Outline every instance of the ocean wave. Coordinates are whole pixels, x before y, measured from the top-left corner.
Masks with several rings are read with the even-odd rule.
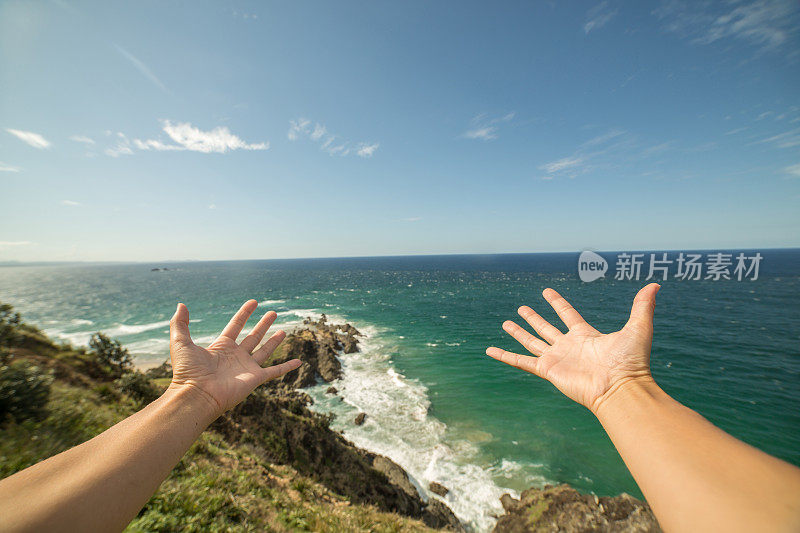
[[[439,498],[428,490],[429,482],[436,481],[450,490],[443,499],[458,517],[474,531],[488,531],[494,526],[496,516],[504,513],[498,499],[505,493],[518,494],[514,491],[500,486],[494,480],[506,478],[506,473],[518,473],[524,466],[508,460],[498,464],[481,466],[478,457],[480,451],[474,443],[493,438],[483,431],[485,438],[470,437],[452,440],[445,424],[428,413],[431,404],[427,388],[417,381],[408,378],[392,366],[390,357],[392,342],[382,340],[382,332],[373,326],[358,324],[357,328],[366,335],[361,341],[361,351],[341,357],[343,377],[334,383],[342,400],[325,392],[330,384],[322,383],[308,390],[314,400],[312,409],[336,415],[331,427],[343,431],[346,438],[364,449],[387,456],[404,468],[424,499]],[[362,426],[354,425],[354,417],[361,412],[368,414]]]
[[[273,305],[284,304],[286,300],[280,299],[276,299],[272,300],[267,300],[259,301],[258,303],[258,307],[273,306]]]
[[[165,320],[156,322],[144,324],[119,324],[115,327],[104,329],[103,332],[110,337],[114,337],[134,335],[147,331],[160,328],[164,328],[169,326],[169,320]]]

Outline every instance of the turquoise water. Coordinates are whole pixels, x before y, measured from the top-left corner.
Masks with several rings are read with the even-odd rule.
[[[326,313],[334,319],[347,320],[368,334],[363,353],[343,357],[346,376],[339,385],[344,403],[325,396],[323,384],[311,390],[317,409],[338,415],[333,425],[358,445],[389,455],[406,468],[424,491],[431,480],[440,481],[452,490],[446,500],[458,515],[480,529],[490,528],[500,494],[548,482],[565,482],[600,495],[640,492],[595,418],[542,380],[495,362],[484,355],[486,345],[518,349],[499,327],[524,302],[556,321],[539,294],[548,285],[560,291],[602,332],[620,328],[626,319],[633,296],[644,282],[603,279],[586,285],[576,275],[577,254],[536,254],[532,255],[422,257],[263,261],[168,264],[169,272],[150,272],[151,265],[92,265],[0,268],[0,300],[15,305],[26,318],[60,339],[83,345],[93,331],[102,330],[124,342],[143,365],[159,363],[168,355],[167,323],[178,300],[189,305],[193,335],[197,343],[210,342],[242,302],[251,297],[263,302],[258,312],[275,309],[283,326],[291,329],[305,317]],[[798,465],[800,458],[800,250],[766,251],[758,281],[666,281],[658,297],[652,366],[655,377],[668,392],[737,437]],[[357,411],[368,412],[367,423],[359,427],[351,423]]]

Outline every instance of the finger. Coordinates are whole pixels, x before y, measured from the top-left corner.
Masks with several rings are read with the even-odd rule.
[[[244,327],[248,319],[257,306],[257,300],[250,300],[245,303],[235,315],[231,319],[220,335],[220,337],[225,337],[235,341],[241,331]]]
[[[656,295],[660,289],[660,285],[656,283],[651,283],[642,288],[637,294],[634,300],[631,311],[630,318],[626,326],[630,326],[652,328],[653,319],[656,301]]]
[[[540,336],[546,341],[551,344],[560,336],[563,335],[562,332],[548,322],[531,308],[527,306],[523,306],[518,309],[518,314],[530,324],[536,332]]]
[[[588,325],[581,315],[556,291],[550,288],[546,288],[543,292],[544,297],[569,329],[573,328],[580,325]]]
[[[545,349],[549,347],[545,342],[531,334],[520,326],[512,321],[505,321],[502,326],[504,330],[526,348],[527,350],[535,355],[539,356],[543,355]]]
[[[240,346],[248,352],[252,352],[256,348],[263,338],[270,327],[277,317],[277,313],[273,311],[268,311],[261,319],[240,344]]]
[[[259,365],[264,363],[269,358],[280,343],[285,339],[286,335],[285,331],[279,330],[268,339],[261,348],[260,348],[253,353],[253,358]]]
[[[302,363],[299,359],[293,359],[289,361],[278,365],[272,366],[262,369],[262,376],[263,380],[262,382],[277,378],[300,367]]]
[[[170,321],[170,338],[171,342],[181,344],[191,344],[192,342],[189,330],[189,312],[187,307],[183,303],[179,303],[175,313]]]
[[[487,355],[493,358],[516,368],[518,368],[533,374],[539,376],[538,369],[538,358],[514,353],[495,347],[489,347],[486,351]]]

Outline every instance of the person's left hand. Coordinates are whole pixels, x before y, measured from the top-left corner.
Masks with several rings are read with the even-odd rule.
[[[170,322],[170,350],[173,376],[170,388],[188,388],[197,392],[207,400],[217,416],[241,402],[257,387],[267,381],[278,377],[297,368],[303,363],[297,358],[282,364],[265,368],[260,367],[287,335],[281,329],[273,334],[260,348],[256,349],[277,316],[274,311],[267,312],[240,344],[235,341],[257,306],[256,300],[248,300],[233,317],[217,339],[206,349],[194,344],[189,333],[189,313],[185,304],[178,304],[176,312]]]

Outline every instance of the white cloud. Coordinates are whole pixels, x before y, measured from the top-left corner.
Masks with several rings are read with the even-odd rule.
[[[409,222],[414,223],[412,222],[417,222],[423,219],[419,216],[413,216],[415,217],[410,217],[402,219],[402,221]]]
[[[32,245],[35,243],[28,241],[0,241],[0,247],[4,247],[23,246]]]
[[[11,166],[6,164],[2,162],[0,162],[0,172],[11,172],[15,173],[20,171],[21,169],[18,167]]]
[[[670,141],[656,144],[648,145],[638,140],[634,134],[618,129],[611,129],[580,144],[571,155],[541,165],[537,168],[545,173],[540,179],[549,180],[563,177],[574,178],[579,175],[599,170],[620,172],[620,169],[629,168],[650,160],[654,157],[674,148],[674,143]]]
[[[498,136],[499,124],[511,121],[515,117],[515,113],[511,112],[491,119],[486,113],[482,113],[474,117],[471,121],[473,127],[464,132],[461,137],[469,139],[474,139],[486,141],[496,139]]]
[[[566,157],[540,166],[539,168],[543,170],[548,174],[552,174],[568,169],[576,167],[582,164],[584,160],[580,157]]]
[[[87,136],[79,135],[74,135],[69,137],[69,139],[75,142],[91,145],[92,145],[96,144],[94,140],[91,138]]]
[[[607,1],[603,1],[588,11],[586,15],[586,20],[583,27],[585,34],[587,34],[594,29],[598,29],[606,25],[617,13],[617,9],[610,9]]]
[[[762,50],[775,50],[790,42],[790,37],[797,32],[800,26],[799,13],[795,0],[759,0],[748,2],[713,3],[679,0],[667,0],[654,13],[664,22],[664,29],[689,39],[695,44],[709,44],[726,39],[735,39],[745,42]],[[717,6],[724,7],[723,11],[711,11]]]
[[[41,135],[33,132],[6,128],[6,131],[31,146],[38,149],[45,149],[50,147],[52,144]]]
[[[312,126],[312,121],[304,118],[299,118],[294,120],[290,120],[290,126],[287,132],[287,138],[291,141],[296,141],[305,138],[319,144],[319,149],[331,155],[346,156],[351,154],[355,154],[363,158],[367,158],[372,157],[379,147],[381,143],[357,142],[341,139],[335,135],[329,133],[326,127],[322,124],[317,122]]]
[[[375,143],[371,144],[361,143],[357,151],[357,155],[361,157],[366,158],[371,157],[378,148],[380,143]]]
[[[115,45],[120,54],[133,64],[136,69],[149,80],[163,91],[169,94],[171,94],[164,84],[155,75],[149,68],[149,67],[132,54],[123,48],[117,45]]]
[[[204,153],[224,153],[235,150],[269,150],[269,142],[253,143],[248,143],[232,133],[227,127],[219,127],[206,131],[200,129],[189,123],[173,123],[168,120],[162,120],[162,129],[174,144],[165,142],[159,139],[135,139],[131,141],[122,133],[116,134],[121,138],[116,146],[105,151],[107,155],[114,157],[125,154],[132,154],[134,148],[144,151],[192,151]]]
[[[237,136],[231,133],[227,127],[218,127],[209,131],[204,131],[187,123],[181,123],[173,124],[166,119],[163,123],[163,129],[172,140],[187,150],[208,153],[224,153],[230,150],[242,149],[247,150],[266,150],[270,147],[268,142],[256,143],[247,143]]]
[[[106,155],[113,157],[118,157],[121,155],[132,155],[133,151],[131,147],[131,143],[123,133],[119,132],[115,135],[119,138],[116,145],[105,150]],[[111,132],[107,132],[107,134],[111,135]]]
[[[322,125],[320,124],[316,124],[314,128],[314,129],[310,135],[311,140],[318,140],[326,134],[327,132],[326,128]]]
[[[497,127],[489,126],[491,127],[486,127],[467,131],[462,135],[466,138],[472,139],[491,140],[497,138]]]
[[[79,202],[71,200],[62,200],[61,203],[62,205],[67,206],[80,206],[83,205]]]
[[[797,164],[784,168],[784,172],[789,175],[793,177],[800,178],[800,163]]]
[[[725,135],[736,135],[734,134],[740,133],[748,129],[747,127],[739,127],[725,132]]]
[[[216,210],[217,208],[216,204],[211,203],[208,207],[209,210]]]
[[[800,146],[800,128],[778,134],[756,142],[755,144],[762,144],[766,143],[773,144],[780,148],[791,148],[796,146]]]

